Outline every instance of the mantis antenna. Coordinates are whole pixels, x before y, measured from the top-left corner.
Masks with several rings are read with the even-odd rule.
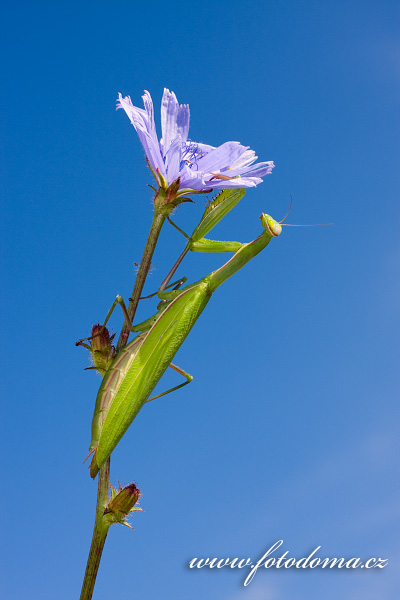
[[[283,222],[287,217],[291,209],[293,204],[293,199],[291,195],[290,197],[291,199],[289,209],[288,208],[287,212],[284,217],[281,221],[279,221],[280,224],[284,223]]]
[[[287,217],[291,209],[293,204],[293,200],[292,196],[290,196],[291,200],[289,208],[283,219],[279,222],[279,224],[283,224],[283,226],[304,227],[325,226],[329,226],[334,224],[335,223],[319,224],[289,224],[283,223]]]

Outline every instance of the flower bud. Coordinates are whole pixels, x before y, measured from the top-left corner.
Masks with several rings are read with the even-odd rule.
[[[115,353],[115,349],[112,342],[114,335],[110,336],[109,332],[107,328],[102,328],[101,324],[97,324],[92,327],[91,342],[92,354],[94,367],[103,375],[106,372],[114,358]]]
[[[126,520],[128,514],[135,511],[142,510],[138,507],[134,507],[140,495],[140,489],[133,483],[123,488],[119,485],[118,493],[112,485],[110,485],[111,491],[111,500],[104,510],[104,516],[109,523],[120,523],[129,527],[132,528]]]
[[[102,351],[110,347],[112,339],[107,328],[105,326],[104,329],[100,323],[93,325],[91,335],[91,343],[93,351]]]

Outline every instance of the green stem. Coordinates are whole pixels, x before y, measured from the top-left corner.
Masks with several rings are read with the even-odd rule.
[[[104,545],[110,524],[104,518],[104,510],[105,506],[108,502],[108,495],[110,464],[110,457],[99,470],[96,516],[93,535],[81,593],[80,600],[91,600]]]
[[[167,216],[164,211],[162,212],[155,207],[155,211],[152,223],[139,268],[128,308],[128,314],[132,322],[133,321],[139,301],[151,264],[152,257],[156,246],[161,229]],[[117,352],[121,350],[126,344],[130,333],[129,326],[124,323],[118,343],[117,348]]]
[[[81,593],[80,600],[91,600],[104,545],[110,524],[104,520],[104,508],[108,501],[108,495],[110,468],[110,457],[99,470],[95,525]],[[156,200],[162,201],[159,193],[154,199],[155,211],[140,265],[135,282],[128,311],[131,321],[133,321],[142,291],[150,268],[151,262],[161,229],[167,216],[172,210],[172,206],[160,208]],[[117,354],[127,343],[130,330],[125,324],[122,328],[117,347]]]

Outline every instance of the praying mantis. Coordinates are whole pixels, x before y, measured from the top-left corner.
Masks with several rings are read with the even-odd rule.
[[[161,285],[157,295],[161,300],[156,315],[139,324],[132,325],[122,298],[118,295],[112,306],[100,331],[102,331],[116,305],[120,304],[130,330],[138,334],[112,361],[106,370],[97,396],[92,425],[92,438],[89,450],[93,455],[90,467],[91,478],[95,478],[100,468],[110,455],[145,403],[182,387],[191,382],[193,377],[171,362],[217,288],[245,265],[268,245],[272,238],[280,235],[283,227],[266,213],[260,216],[263,227],[262,234],[249,243],[229,242],[210,240],[204,237],[241,199],[246,191],[242,189],[229,189],[222,192],[208,205],[199,224],[189,237],[170,221],[187,239],[186,247]],[[188,250],[203,252],[234,252],[233,256],[223,266],[196,282],[179,289],[166,290],[176,284],[167,285]],[[185,382],[150,399],[151,393],[169,366],[186,378]],[[93,351],[93,347],[88,346],[81,340],[76,345],[83,345]],[[185,278],[178,283],[186,283]]]

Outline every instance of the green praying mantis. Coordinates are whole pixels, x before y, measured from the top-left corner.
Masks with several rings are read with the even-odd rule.
[[[273,237],[280,236],[282,226],[266,213],[260,216],[263,227],[261,235],[249,243],[227,242],[205,239],[205,235],[241,200],[245,193],[243,189],[230,189],[222,192],[208,205],[199,224],[189,237],[170,221],[187,239],[186,247],[161,285],[157,295],[161,300],[156,315],[139,324],[132,325],[123,299],[118,295],[112,306],[100,331],[102,331],[116,305],[120,304],[130,330],[139,334],[115,357],[111,357],[106,366],[102,368],[94,367],[105,373],[97,397],[92,423],[92,437],[89,450],[93,455],[90,467],[90,475],[95,478],[100,468],[110,455],[145,403],[187,385],[194,378],[171,362],[217,288],[246,264],[267,246]],[[180,289],[165,291],[176,284],[167,285],[188,250],[200,252],[234,252],[233,256],[222,266],[205,277]],[[185,382],[152,398],[149,396],[169,366],[186,378]],[[86,345],[81,339],[76,345],[84,345],[95,355],[93,346]],[[187,281],[184,277],[178,285]]]

